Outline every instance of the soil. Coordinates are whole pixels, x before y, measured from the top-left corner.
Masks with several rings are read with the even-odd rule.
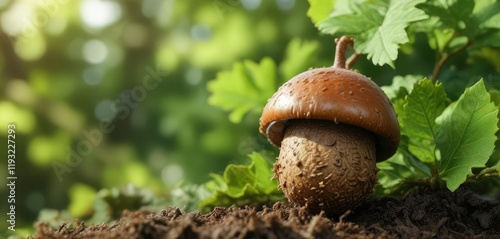
[[[169,208],[158,213],[139,211],[133,212],[125,211],[117,223],[87,226],[82,223],[64,224],[57,228],[51,228],[47,222],[38,223],[35,238],[174,238],[342,238],[500,238],[500,201],[486,200],[466,188],[460,188],[453,193],[446,191],[432,191],[428,189],[420,189],[412,192],[403,199],[389,198],[367,202],[353,211],[349,211],[338,218],[329,219],[322,213],[315,215],[310,214],[302,208],[290,206],[280,201],[271,207],[258,209],[247,207],[216,208],[207,214],[195,213],[183,213],[177,208]]]

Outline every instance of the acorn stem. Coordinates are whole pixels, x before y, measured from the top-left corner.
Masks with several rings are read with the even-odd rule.
[[[337,44],[336,49],[335,59],[334,62],[333,67],[346,69],[350,69],[352,65],[356,62],[360,55],[361,54],[355,53],[352,54],[346,61],[346,53],[347,49],[349,46],[353,46],[354,40],[355,39],[346,36],[342,36],[340,39],[336,38],[335,43]]]

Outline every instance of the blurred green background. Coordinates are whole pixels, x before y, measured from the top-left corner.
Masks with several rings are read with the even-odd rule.
[[[306,14],[309,6],[308,1],[286,0],[181,0],[104,1],[96,0],[71,1],[67,0],[0,0],[0,145],[6,146],[7,128],[8,123],[16,123],[16,210],[17,228],[30,227],[42,208],[64,209],[68,207],[75,217],[86,213],[79,207],[71,208],[75,203],[92,205],[93,194],[103,188],[118,187],[130,183],[166,196],[178,182],[201,183],[207,180],[210,172],[220,173],[228,163],[240,163],[254,150],[269,149],[274,150],[258,132],[258,113],[247,114],[240,124],[230,123],[227,113],[208,104],[207,82],[214,80],[218,71],[230,69],[235,62],[245,59],[258,61],[267,55],[279,63],[285,58],[287,45],[294,39],[317,44],[317,50],[307,67],[325,66],[333,63],[334,47],[332,36],[321,35]],[[434,64],[434,54],[423,35],[411,36],[414,48],[402,46],[402,54],[396,62],[396,71],[387,66],[373,66],[363,57],[354,67],[383,85],[390,83],[394,75],[418,74],[430,75]],[[472,58],[480,63],[477,70],[466,76],[459,74],[462,58],[456,61],[456,67],[443,71],[443,80],[456,82],[447,86],[461,89],[483,75],[487,84],[498,82],[499,65],[493,59],[499,59],[499,52],[491,51],[482,54],[490,56]],[[0,153],[0,185],[7,185],[6,147]],[[4,225],[7,207],[0,208],[0,225]],[[5,186],[0,186],[1,200],[6,200],[8,191]],[[448,90],[456,100],[462,90]]]
[[[240,124],[230,123],[226,113],[208,104],[207,82],[214,79],[217,71],[230,68],[234,62],[246,58],[257,60],[269,55],[279,63],[288,42],[294,37],[318,39],[318,33],[306,15],[308,2],[291,0],[255,1],[222,0],[210,1],[176,1],[172,0],[116,1],[82,0],[15,1],[1,0],[0,5],[1,15],[0,48],[0,105],[1,145],[5,146],[5,150],[0,150],[2,159],[6,159],[6,144],[7,123],[16,123],[16,200],[17,228],[30,227],[42,208],[65,209],[77,192],[87,192],[91,195],[102,188],[121,186],[129,183],[165,194],[177,183],[183,180],[194,183],[206,182],[209,172],[220,173],[229,162],[241,162],[256,148],[270,147],[258,133],[258,115],[249,116]],[[0,189],[2,201],[7,200],[6,177],[6,160],[0,160]],[[333,56],[332,40],[324,36],[328,57]],[[100,129],[101,121],[108,122],[112,132],[107,133]],[[7,208],[1,206],[0,222],[4,226]],[[73,152],[80,152],[82,157],[78,159]],[[75,208],[72,213],[83,214]],[[162,77],[160,82],[154,80],[158,76]],[[92,195],[82,201],[91,201]]]

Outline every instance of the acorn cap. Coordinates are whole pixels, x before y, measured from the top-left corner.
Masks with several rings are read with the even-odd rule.
[[[333,122],[357,126],[372,132],[376,137],[376,158],[377,162],[383,161],[393,155],[397,150],[400,139],[400,130],[396,114],[390,101],[383,91],[375,83],[365,76],[356,72],[336,67],[327,67],[309,70],[296,76],[280,87],[276,93],[268,100],[261,117],[259,131],[268,138],[271,143],[279,148],[283,139],[288,120],[293,119],[308,119],[329,120]]]

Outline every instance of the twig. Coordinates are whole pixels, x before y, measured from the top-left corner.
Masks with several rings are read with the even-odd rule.
[[[356,62],[360,55],[358,53],[354,53],[346,62],[346,53],[347,49],[349,46],[353,46],[354,42],[354,39],[346,36],[343,36],[339,39],[335,39],[335,43],[337,44],[336,49],[335,58],[334,62],[333,67],[346,69],[350,69],[351,66]]]
[[[464,50],[469,47],[472,43],[472,42],[469,38],[467,42],[467,43],[463,45],[463,46],[448,54],[449,53],[444,53],[441,58],[435,66],[435,67],[432,74],[432,82],[435,83],[444,65],[449,59],[450,58]],[[445,48],[448,47],[448,46],[451,41],[451,40],[446,43]],[[454,38],[453,36],[452,39]]]
[[[346,69],[350,69],[355,63],[359,58],[361,55],[355,52],[355,53],[348,58],[350,59],[347,59],[346,64]]]

